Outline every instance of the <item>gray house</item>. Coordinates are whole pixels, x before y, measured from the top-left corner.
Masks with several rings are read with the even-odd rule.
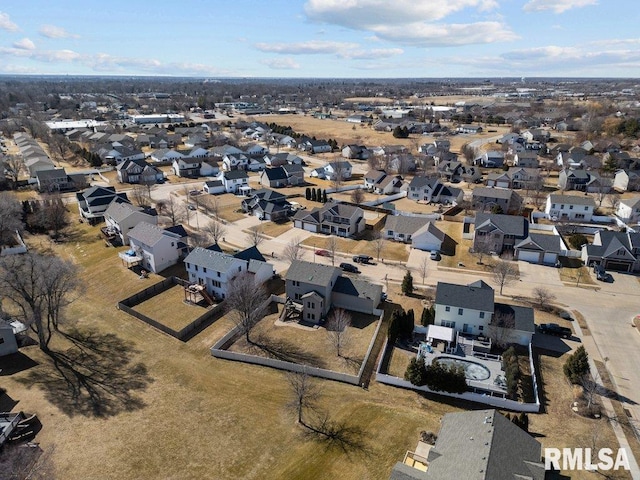
[[[521,216],[516,216],[500,214],[495,214],[477,213],[475,223],[474,241],[473,245],[476,250],[483,248],[486,250],[500,254],[506,251],[513,252],[515,245],[526,238],[528,234],[528,223],[527,219]]]
[[[512,190],[501,188],[481,187],[473,190],[472,195],[472,207],[480,212],[490,211],[499,207],[505,213],[519,210],[522,204],[522,197]]]
[[[314,208],[312,211],[300,210],[293,217],[295,227],[316,233],[332,234],[343,237],[350,237],[364,231],[366,224],[364,216],[364,212],[361,208],[347,204],[330,202],[318,208]]]
[[[306,322],[318,323],[326,317],[331,307],[370,314],[374,313],[381,300],[382,286],[358,279],[343,275],[341,269],[331,266],[296,260],[291,265],[287,273],[285,285],[286,296],[294,302],[302,305],[302,317]]]
[[[396,463],[391,473],[390,480],[461,480],[465,479],[490,480],[544,480],[546,474],[542,456],[542,445],[529,434],[495,410],[479,410],[446,414],[442,417],[440,430],[434,446],[419,442],[416,452],[424,452],[424,456],[417,459],[422,468],[418,469],[401,462]]]

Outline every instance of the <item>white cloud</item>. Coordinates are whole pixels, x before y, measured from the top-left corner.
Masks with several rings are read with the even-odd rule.
[[[24,38],[22,39],[17,41],[13,43],[13,47],[18,49],[29,50],[34,50],[36,47],[33,41],[32,41],[28,38]]]
[[[531,0],[524,5],[523,10],[529,12],[533,12],[550,10],[557,14],[559,14],[574,8],[580,8],[595,5],[599,2],[596,0]]]
[[[64,28],[52,25],[42,25],[39,31],[40,34],[48,38],[58,39],[61,38],[79,38],[79,36],[71,33],[67,32]]]
[[[408,45],[431,46],[454,46],[511,41],[517,39],[517,35],[504,25],[498,22],[479,22],[472,24],[432,24],[414,23],[398,26],[379,26],[372,29],[380,39]]]
[[[372,26],[384,24],[389,25],[396,25],[419,21],[431,21],[440,20],[449,15],[468,8],[472,8],[482,11],[489,11],[498,7],[498,2],[494,0],[431,0],[427,1],[405,0],[347,0],[309,0],[304,7],[305,12],[311,20],[335,24],[357,29],[368,29]]]
[[[19,30],[19,27],[15,23],[11,21],[9,15],[3,12],[0,12],[0,29],[1,29],[9,31],[15,31]]]
[[[344,27],[374,33],[376,39],[407,45],[426,46],[453,46],[511,41],[519,37],[494,13],[491,20],[462,24],[440,22],[445,18],[461,11],[471,9],[478,13],[489,12],[499,7],[497,0],[432,0],[428,1],[398,0],[391,2],[387,0],[309,0],[305,5],[305,12],[310,20],[338,25]]]
[[[387,49],[358,50],[347,51],[339,53],[338,56],[342,58],[349,59],[355,59],[359,60],[362,59],[369,60],[376,59],[387,58],[403,54],[403,50],[399,48],[389,48]]]
[[[265,65],[272,69],[283,70],[299,69],[300,65],[293,59],[289,57],[282,57],[284,58],[265,59],[259,62]]]
[[[355,43],[324,41],[306,41],[308,42],[290,43],[279,43],[273,44],[263,43],[259,43],[255,45],[257,49],[264,52],[296,55],[307,54],[336,54],[349,49],[354,49],[360,46]]]

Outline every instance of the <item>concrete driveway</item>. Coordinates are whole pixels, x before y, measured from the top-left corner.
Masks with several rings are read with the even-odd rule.
[[[558,287],[563,287],[564,285],[560,279],[558,269],[551,267],[522,261],[518,261],[518,266],[520,273],[521,282],[532,289],[539,287],[553,288]]]

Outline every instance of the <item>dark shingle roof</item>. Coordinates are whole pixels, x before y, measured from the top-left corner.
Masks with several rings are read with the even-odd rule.
[[[340,273],[340,269],[337,267],[314,263],[298,260],[292,262],[286,276],[286,280],[298,281],[313,285],[328,286],[330,281],[336,275]]]
[[[429,454],[429,467],[426,473],[426,479],[449,480],[477,479],[490,480],[512,480],[517,478],[539,480],[543,480],[545,476],[544,466],[541,462],[541,447],[540,443],[495,410],[481,410],[447,414],[443,416],[437,441]]]
[[[468,285],[462,285],[438,282],[436,292],[435,303],[440,305],[457,307],[489,312],[494,312],[494,291],[489,285],[482,281],[478,281]]]
[[[421,217],[417,217],[401,215],[389,215],[386,220],[384,228],[385,231],[392,231],[399,234],[412,235],[421,228],[425,226],[429,221],[428,219]]]
[[[472,195],[474,198],[479,197],[483,197],[510,200],[514,192],[510,189],[497,188],[485,187],[481,187],[473,190]]]
[[[551,203],[566,204],[575,205],[590,206],[595,207],[595,202],[593,198],[586,196],[566,195],[551,194],[549,197]]]
[[[248,178],[248,177],[247,173],[243,170],[231,170],[223,173],[224,178],[228,180],[235,180],[239,179]]]
[[[336,283],[333,288],[334,292],[350,295],[355,297],[373,299],[379,299],[382,292],[382,286],[380,285],[374,284],[367,281],[344,276],[337,277]]]
[[[288,177],[283,167],[275,167],[273,168],[268,168],[264,170],[264,174],[266,175],[269,180],[284,180]]]
[[[200,266],[214,271],[223,272],[227,272],[237,260],[234,256],[225,253],[207,249],[200,247],[195,247],[185,259],[184,262]]]
[[[526,236],[528,229],[528,222],[524,217],[520,216],[500,214],[482,213],[477,213],[475,220],[475,228],[476,230],[490,224],[494,226],[504,233],[514,235],[517,237],[522,237]]]
[[[252,260],[257,260],[262,262],[266,261],[263,255],[259,251],[256,246],[253,246],[248,248],[233,255],[236,258],[247,261]]]
[[[519,243],[515,245],[515,248],[520,249],[522,248],[526,250],[538,250],[546,252],[560,254],[562,250],[561,247],[561,238],[557,235],[553,235],[534,233],[530,233],[528,237]]]
[[[533,309],[530,307],[526,307],[506,304],[496,303],[494,314],[513,315],[514,319],[514,329],[522,331],[535,332],[534,313]]]

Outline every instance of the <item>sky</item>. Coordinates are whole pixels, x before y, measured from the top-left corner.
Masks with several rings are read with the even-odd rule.
[[[137,75],[158,75],[204,77],[375,78],[524,77],[640,77],[640,8],[631,0],[211,0],[100,0],[1,0],[0,5],[0,74]]]

